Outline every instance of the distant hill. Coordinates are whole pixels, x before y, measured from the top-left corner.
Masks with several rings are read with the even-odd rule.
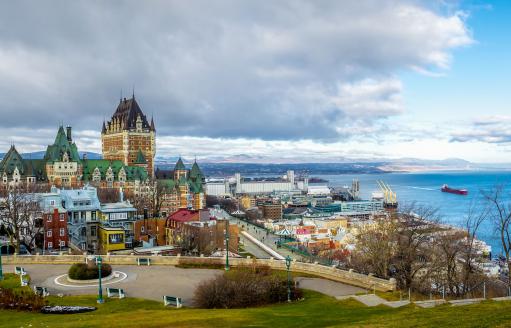
[[[45,156],[45,151],[38,151],[36,152],[22,153],[21,156],[25,159],[41,159]],[[81,158],[83,158],[83,155],[86,154],[88,159],[102,159],[102,155],[97,153],[91,152],[79,152]],[[0,153],[0,160],[1,158],[2,160],[5,155],[5,153]]]

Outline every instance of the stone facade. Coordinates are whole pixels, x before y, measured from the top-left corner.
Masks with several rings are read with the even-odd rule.
[[[145,167],[151,177],[154,175],[154,159],[156,151],[155,140],[155,127],[153,119],[150,124],[133,96],[131,99],[121,99],[117,108],[112,116],[110,121],[103,123],[102,132],[102,148],[103,158],[107,160],[116,160],[120,161],[127,166],[136,166]]]
[[[158,187],[161,191],[161,202],[160,211],[163,216],[169,215],[181,209],[200,210],[206,208],[205,199],[205,178],[196,161],[188,171],[180,157],[175,166],[173,171],[167,171],[157,170],[156,175]]]

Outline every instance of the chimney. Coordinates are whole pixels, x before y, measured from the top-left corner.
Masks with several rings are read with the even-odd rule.
[[[72,131],[71,133],[72,129],[71,126],[67,126],[66,129],[67,139],[70,143],[72,140],[72,133],[71,135]]]

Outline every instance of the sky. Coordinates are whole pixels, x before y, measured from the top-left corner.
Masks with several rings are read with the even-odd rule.
[[[154,117],[157,131],[157,157],[181,156],[203,160],[240,159],[272,161],[334,162],[349,159],[376,159],[410,157],[429,159],[461,158],[480,163],[511,163],[510,53],[511,49],[511,1],[404,0],[233,1],[24,1],[0,1],[0,152],[6,152],[12,143],[21,152],[41,151],[53,140],[60,123],[72,126],[74,139],[81,151],[101,152],[100,134],[102,122],[113,114],[120,98],[134,95],[146,115]]]

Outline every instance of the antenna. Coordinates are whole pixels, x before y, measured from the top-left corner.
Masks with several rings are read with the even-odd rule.
[[[135,88],[135,84],[133,84],[132,87],[132,98],[135,99],[135,93],[134,92]]]

